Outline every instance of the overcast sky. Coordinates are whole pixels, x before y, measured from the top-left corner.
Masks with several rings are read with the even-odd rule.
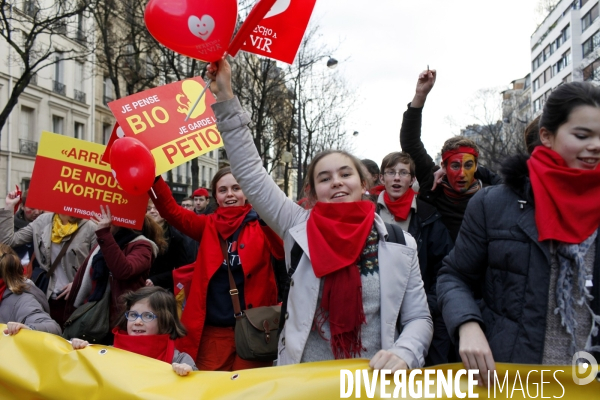
[[[386,154],[399,148],[399,132],[402,115],[413,96],[418,74],[428,66],[438,71],[438,78],[425,106],[423,126],[423,139],[430,155],[435,156],[445,140],[459,131],[448,123],[447,116],[458,122],[469,123],[469,101],[477,90],[482,88],[504,86],[530,72],[530,38],[540,18],[534,12],[536,0],[422,0],[414,1],[392,0],[318,0],[311,22],[320,24],[324,40],[337,49],[333,56],[341,61],[335,73],[342,73],[349,83],[356,86],[358,94],[357,111],[348,119],[347,130],[360,132],[354,140],[355,154],[361,158],[370,158],[379,163]]]

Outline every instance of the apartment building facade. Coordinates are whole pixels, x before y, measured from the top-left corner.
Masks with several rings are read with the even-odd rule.
[[[530,40],[531,52],[531,104],[534,117],[541,113],[546,100],[554,88],[565,82],[578,81],[600,81],[600,19],[598,19],[600,6],[598,0],[563,0],[558,3],[532,35]]]
[[[117,98],[112,82],[106,75],[95,54],[85,50],[92,47],[96,40],[93,16],[83,13],[65,22],[58,35],[40,35],[36,40],[46,41],[43,46],[51,45],[60,50],[53,55],[55,63],[40,70],[33,78],[25,90],[19,97],[18,103],[13,109],[0,133],[0,204],[7,193],[18,185],[25,191],[29,186],[41,133],[44,130],[76,138],[103,144],[107,143],[116,120],[106,104]],[[0,108],[5,106],[16,83],[22,74],[16,51],[4,40],[0,38]],[[191,161],[172,170],[171,187],[179,200],[190,195],[194,189],[192,184]],[[10,11],[18,16],[15,20],[25,20],[41,9],[48,10],[55,3],[50,0],[29,1],[29,0],[11,2]],[[199,184],[208,188],[212,179],[219,167],[219,156],[217,150],[199,157]],[[87,54],[83,57],[62,59],[61,48],[65,53],[74,48]]]

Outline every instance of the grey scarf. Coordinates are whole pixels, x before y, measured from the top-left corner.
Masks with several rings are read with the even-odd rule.
[[[598,230],[580,244],[573,244],[559,243],[557,247],[557,252],[559,264],[559,273],[556,288],[556,293],[557,307],[553,313],[561,315],[561,323],[572,338],[570,352],[573,354],[578,351],[575,338],[575,331],[577,328],[577,323],[575,319],[574,303],[587,308],[592,318],[592,327],[586,341],[585,351],[600,351],[600,346],[592,346],[592,337],[598,335],[600,324],[600,316],[594,314],[589,304],[593,298],[586,286],[586,280],[592,279],[592,276],[587,275],[584,260],[586,254],[591,246],[595,244],[595,240],[598,233]],[[573,285],[577,285],[579,292],[579,298],[576,298],[573,292]],[[600,253],[595,255],[600,258]]]

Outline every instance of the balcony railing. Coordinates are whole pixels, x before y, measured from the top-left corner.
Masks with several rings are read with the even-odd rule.
[[[190,185],[192,182],[192,178],[190,176],[186,176],[186,184]]]
[[[76,31],[74,40],[75,39],[78,42],[82,44],[85,44],[87,41],[87,39],[83,30],[78,28]]]
[[[30,155],[35,156],[37,153],[38,146],[38,142],[29,140],[21,139],[19,139],[19,153],[22,154]]]
[[[86,104],[86,93],[78,90],[76,89],[74,89],[74,98],[75,100],[84,104]]]
[[[66,95],[66,85],[60,82],[53,80],[53,92],[63,95]]]

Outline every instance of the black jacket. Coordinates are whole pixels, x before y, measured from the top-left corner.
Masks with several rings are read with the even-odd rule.
[[[454,249],[443,261],[443,266],[438,276],[437,287],[438,302],[451,338],[457,339],[459,326],[468,321],[478,321],[482,326],[496,362],[541,364],[543,355],[549,289],[551,256],[548,241],[539,242],[536,224],[533,198],[525,156],[520,156],[507,161],[502,170],[505,184],[486,188],[478,192],[469,203]],[[594,284],[591,293],[594,297],[591,306],[596,315],[600,314],[600,234],[596,240],[596,257],[594,263]],[[479,305],[474,299],[472,292],[478,285],[483,297]],[[597,336],[593,343],[598,344],[600,340]]]
[[[402,151],[407,152],[415,162],[416,170],[416,177],[419,184],[419,198],[437,208],[451,236],[452,240],[456,240],[467,205],[471,197],[458,200],[448,198],[444,193],[443,188],[439,185],[432,191],[436,166],[433,160],[427,152],[421,140],[422,108],[414,108],[409,105],[404,114],[400,134],[400,142]],[[501,178],[491,171],[479,165],[474,178],[481,180],[484,185],[495,185],[501,183]]]
[[[183,234],[175,228],[167,224],[165,230],[164,236],[168,244],[167,250],[163,253],[157,256],[150,269],[149,278],[155,286],[159,286],[173,292],[173,280],[172,271],[177,268],[195,262],[197,251],[197,242]]]
[[[443,258],[449,253],[453,246],[453,242],[446,228],[441,219],[440,213],[431,205],[421,200],[417,199],[417,211],[411,210],[411,216],[408,231],[415,239],[417,243],[417,248],[420,267],[425,290],[429,294],[432,288],[433,289],[438,272],[441,267]],[[383,206],[377,203],[378,214]]]

